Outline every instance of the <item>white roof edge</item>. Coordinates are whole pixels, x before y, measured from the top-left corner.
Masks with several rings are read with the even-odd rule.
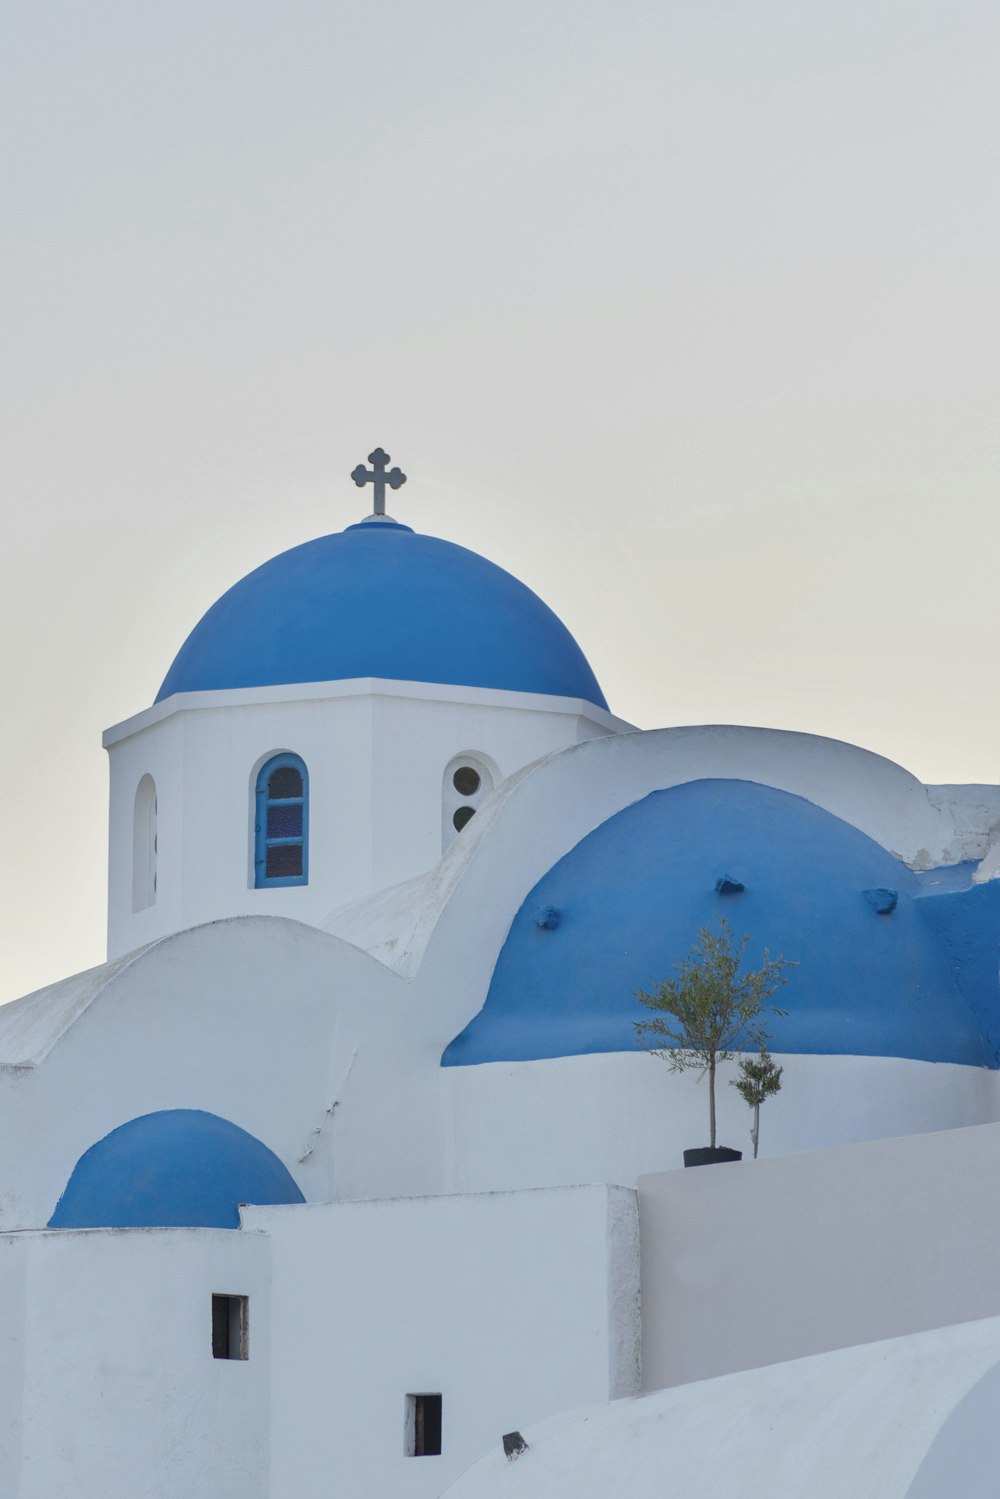
[[[611,733],[631,732],[635,726],[587,700],[538,693],[377,678],[355,678],[330,681],[177,693],[106,729],[102,741],[105,749],[180,712],[250,706],[280,702],[309,701],[366,696],[405,698],[481,706],[498,706],[541,712],[569,714],[587,719]]]

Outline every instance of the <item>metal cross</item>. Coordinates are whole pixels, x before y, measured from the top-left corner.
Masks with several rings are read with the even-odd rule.
[[[390,461],[390,455],[380,448],[376,448],[368,457],[368,461],[373,465],[370,471],[360,464],[352,471],[351,476],[357,486],[363,488],[368,482],[374,485],[374,515],[385,516],[385,487],[387,483],[393,490],[399,489],[406,481],[406,476],[397,466],[386,472],[386,467]]]

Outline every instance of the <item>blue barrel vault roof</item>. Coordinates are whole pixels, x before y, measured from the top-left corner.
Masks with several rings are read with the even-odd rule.
[[[700,929],[726,917],[736,934],[748,933],[747,966],[757,967],[765,949],[796,962],[777,1001],[789,1014],[771,1021],[771,1047],[776,1052],[886,1056],[997,1067],[1000,1038],[997,955],[1000,932],[1000,881],[973,887],[968,869],[918,875],[858,829],[798,796],[751,782],[706,779],[655,792],[602,823],[547,872],[523,901],[498,958],[484,1007],[443,1053],[446,1066],[637,1049],[632,1022],[647,1017],[634,992],[652,988],[688,955]]]
[[[176,693],[373,677],[564,696],[607,707],[606,700],[582,651],[566,627],[539,597],[509,573],[470,550],[385,520],[365,522],[285,551],[236,583],[207,611],[179,651],[157,695],[157,702]]]

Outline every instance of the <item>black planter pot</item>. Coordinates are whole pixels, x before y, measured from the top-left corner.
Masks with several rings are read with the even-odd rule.
[[[720,1163],[740,1161],[743,1152],[726,1147],[702,1147],[683,1150],[685,1168]]]

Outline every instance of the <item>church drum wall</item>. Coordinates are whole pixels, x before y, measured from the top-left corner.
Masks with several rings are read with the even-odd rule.
[[[471,751],[490,757],[504,777],[552,751],[626,726],[603,710],[575,700],[408,683],[357,681],[284,689],[250,689],[192,694],[157,705],[105,734],[111,767],[108,950],[112,958],[160,935],[203,922],[240,914],[279,914],[316,925],[343,903],[430,870],[441,857],[441,778],[444,767],[458,754]],[[286,751],[300,756],[307,766],[310,786],[309,884],[280,888],[253,888],[253,782],[268,757]],[[133,832],[136,786],[149,773],[158,790],[158,874],[156,902],[133,912]]]

